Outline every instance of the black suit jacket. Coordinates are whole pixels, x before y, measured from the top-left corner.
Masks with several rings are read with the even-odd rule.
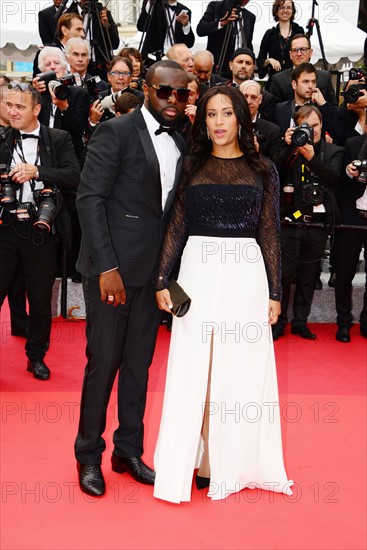
[[[147,0],[144,0],[139,18],[137,24],[138,31],[146,32],[141,54],[144,58],[149,53],[164,49],[164,44],[167,32],[167,21],[162,2],[157,2],[153,8],[150,17],[145,8]],[[184,34],[182,24],[175,20],[174,33],[174,43],[184,43],[189,49],[193,46],[195,41],[195,37],[191,27],[188,34]],[[191,25],[191,11],[185,6],[178,1],[175,14],[170,8],[167,14],[173,18],[180,13],[183,9],[187,10]]]
[[[346,140],[343,168],[341,172],[341,176],[338,187],[337,195],[337,199],[341,216],[341,223],[345,224],[360,225],[366,225],[367,221],[358,214],[356,205],[356,201],[364,194],[366,187],[365,185],[360,183],[354,178],[348,177],[345,171],[345,167],[351,162],[360,158],[359,154],[363,145],[367,139],[367,135],[362,135],[350,138]]]
[[[260,153],[265,156],[272,158],[274,153],[279,147],[282,141],[282,134],[280,128],[275,124],[267,120],[257,117],[255,124],[252,125],[255,130],[260,148]]]
[[[69,107],[65,112],[61,112],[58,108],[56,109],[54,127],[64,130],[70,133],[76,153],[79,157],[84,147],[83,140],[83,134],[87,126],[89,113],[90,102],[88,92],[80,87],[73,86],[69,88],[70,94],[68,99]],[[41,103],[42,107],[39,117],[40,122],[47,126],[49,124],[51,109],[51,95],[46,91],[41,97]]]
[[[227,26],[218,29],[219,20],[223,18],[230,9],[229,3],[218,1],[211,1],[199,23],[196,30],[198,36],[208,36],[207,49],[213,53],[216,66],[219,60],[227,30]],[[252,40],[256,16],[247,9],[243,9],[243,24],[247,47],[253,50]],[[223,65],[223,71],[228,71],[228,62],[235,48],[235,28],[232,24],[227,51]]]
[[[269,91],[273,94],[277,103],[283,102],[294,98],[294,91],[291,84],[292,80],[291,76],[294,69],[290,68],[274,75],[272,79]],[[333,105],[337,106],[337,101],[329,72],[324,70],[316,70],[316,77],[317,75],[316,85],[321,91],[326,101]]]
[[[224,85],[227,83],[227,79],[218,75],[214,74],[212,74],[209,81],[204,84],[208,87],[211,87],[220,85]]]
[[[57,22],[54,15],[58,12],[54,5],[49,7],[42,10],[38,13],[38,22],[39,34],[44,45],[53,43],[55,40],[55,34],[57,26]]]
[[[41,138],[39,142],[40,152],[40,164],[37,165],[39,174],[39,180],[46,184],[54,183],[61,192],[76,192],[79,184],[80,172],[79,164],[75,154],[70,136],[67,132],[61,130],[48,128],[41,124],[40,134]],[[0,162],[10,165],[16,141],[19,137],[19,132],[9,127],[6,131],[6,139],[0,143]],[[70,218],[63,207],[56,217],[55,222],[56,231],[63,242],[65,248],[69,248],[71,240]]]
[[[290,126],[291,119],[294,114],[294,100],[290,100],[276,104],[273,111],[272,121],[279,126],[283,135]],[[330,103],[326,102],[323,106],[313,103],[321,112],[323,124],[323,134],[326,130],[333,138],[334,136],[336,124],[335,109]]]
[[[165,226],[166,218],[173,201],[182,165],[182,155],[178,161],[174,186],[169,195],[163,213],[161,205],[161,190],[159,164],[152,141],[140,109],[137,109],[131,113],[111,120],[99,125],[88,146],[88,151],[81,179],[77,200],[77,205],[83,237],[77,268],[82,275],[89,278],[96,278],[101,273],[118,267],[125,284],[131,287],[139,287],[145,285],[152,276],[158,257]],[[176,133],[174,139],[182,152],[184,146],[183,139]]]

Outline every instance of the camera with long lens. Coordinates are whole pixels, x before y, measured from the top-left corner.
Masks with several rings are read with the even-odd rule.
[[[297,147],[301,147],[307,144],[313,145],[314,141],[314,130],[309,124],[305,122],[295,128],[293,133],[291,137],[291,143]]]
[[[57,80],[51,80],[48,84],[49,90],[55,94],[56,98],[60,100],[64,100],[68,99],[70,93],[69,88],[77,83],[73,74],[69,74]]]
[[[50,184],[50,186],[34,191],[33,196],[37,209],[35,213],[35,220],[32,226],[37,230],[46,233],[50,232],[54,221],[57,214],[60,209],[60,194],[56,186]]]
[[[358,182],[366,185],[367,183],[367,160],[363,159],[365,160],[356,160],[352,163],[354,167],[358,170],[358,175],[356,178]]]
[[[5,164],[0,164],[0,206],[8,210],[14,210],[17,205],[16,191],[20,188],[20,185],[12,181],[8,176],[11,167]]]
[[[361,95],[364,95],[360,92],[363,90],[367,90],[367,85],[366,81],[359,84],[353,84],[345,91],[344,96],[346,103],[356,103]],[[351,68],[349,72],[349,80],[360,80],[367,77],[367,72],[361,69],[362,68],[357,69]]]
[[[89,94],[91,103],[99,99],[100,101],[103,97],[102,93],[101,95],[101,90],[99,89],[98,84],[101,80],[102,79],[98,76],[92,76],[86,80],[86,85],[88,93]]]

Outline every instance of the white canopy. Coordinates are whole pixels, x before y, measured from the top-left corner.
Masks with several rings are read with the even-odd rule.
[[[318,0],[319,5],[315,14],[319,21],[327,61],[332,64],[336,63],[342,58],[347,58],[354,63],[363,57],[363,49],[366,33],[357,28],[357,23],[359,0],[348,0],[333,2],[326,0]],[[14,59],[30,61],[41,42],[38,32],[38,19],[37,15],[40,10],[52,4],[51,0],[2,0],[0,4],[0,38],[1,60]],[[258,53],[261,40],[266,30],[275,24],[271,14],[272,0],[251,0],[247,7],[257,16],[254,35],[254,51]],[[112,11],[115,21],[124,24],[127,20],[131,21],[133,4],[131,0],[110,0],[108,7]],[[200,0],[182,0],[192,11],[192,22],[194,31],[209,2]],[[296,21],[305,28],[311,15],[312,0],[296,0],[297,12]],[[314,51],[313,62],[321,58],[319,43],[315,27],[312,42]],[[122,41],[132,46],[138,46],[141,34],[137,33],[133,38],[126,38]],[[192,51],[206,48],[206,38],[197,38]]]

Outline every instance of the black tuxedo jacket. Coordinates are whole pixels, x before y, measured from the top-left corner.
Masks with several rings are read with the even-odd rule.
[[[359,136],[350,138],[346,140],[343,168],[341,172],[341,176],[338,187],[337,196],[338,203],[341,216],[341,223],[345,224],[360,225],[366,225],[367,221],[358,214],[356,204],[357,199],[361,197],[366,189],[365,185],[360,183],[354,178],[348,177],[344,168],[351,162],[360,158],[359,154],[363,145],[367,139],[367,135],[361,135]]]
[[[153,275],[158,258],[168,212],[173,202],[182,164],[182,155],[178,162],[174,186],[169,195],[163,213],[161,205],[161,189],[159,165],[153,144],[140,109],[137,109],[131,113],[111,120],[99,125],[90,141],[77,198],[77,206],[83,236],[77,268],[82,275],[89,278],[96,278],[101,273],[118,267],[125,284],[131,287],[139,287],[145,285]],[[179,149],[183,152],[184,140],[176,133],[174,138]]]
[[[291,76],[294,69],[290,68],[274,75],[271,82],[269,90],[273,95],[277,103],[283,102],[294,98],[294,91],[291,84],[292,80]],[[316,85],[321,91],[326,101],[333,105],[337,106],[338,103],[336,98],[334,89],[332,85],[330,74],[328,71],[322,70],[316,70],[317,79],[316,81]]]
[[[54,183],[61,192],[76,192],[79,184],[80,172],[79,164],[75,154],[70,136],[67,132],[61,130],[49,128],[41,124],[40,134],[41,138],[39,142],[40,154],[40,164],[37,165],[39,174],[39,180],[46,184]],[[19,132],[9,127],[6,131],[6,139],[0,143],[0,162],[10,165],[14,149],[17,139],[19,139]],[[56,231],[60,237],[66,249],[70,246],[71,237],[70,220],[66,211],[63,207],[56,217],[55,222]]]
[[[89,96],[86,90],[80,87],[74,86],[70,88],[70,94],[68,99],[69,107],[65,112],[61,112],[58,108],[56,109],[54,127],[64,130],[70,133],[76,153],[79,157],[84,147],[83,140],[83,134],[87,126],[88,122],[90,103]],[[40,96],[42,108],[39,117],[40,122],[47,126],[49,123],[52,103],[50,94],[46,92]]]
[[[291,118],[294,114],[294,100],[290,100],[276,104],[273,111],[272,121],[279,126],[283,135],[290,126]],[[323,124],[323,133],[326,131],[334,138],[337,126],[337,117],[335,116],[336,110],[329,102],[327,102],[322,106],[315,103],[314,104],[321,112]]]
[[[212,74],[209,81],[204,84],[208,87],[211,87],[220,85],[224,85],[227,83],[227,79],[218,75],[214,74]]]
[[[57,11],[54,5],[49,7],[42,10],[38,13],[38,22],[39,34],[44,45],[53,43],[55,40],[55,34],[57,26],[57,22],[55,18]]]
[[[146,32],[141,54],[144,58],[149,53],[164,49],[164,44],[167,32],[167,22],[166,15],[163,11],[163,3],[157,2],[153,8],[150,18],[145,7],[148,0],[144,0],[139,18],[137,24],[138,31]],[[189,49],[193,46],[195,41],[195,37],[191,26],[188,34],[184,34],[182,24],[175,20],[174,35],[174,43],[184,43]],[[188,11],[188,15],[191,23],[191,11],[185,6],[178,2],[175,13],[169,9],[168,13],[170,17],[178,15],[184,9]]]
[[[221,54],[223,44],[226,34],[227,26],[218,29],[219,20],[224,17],[227,11],[230,11],[229,3],[218,1],[211,1],[208,6],[196,29],[197,35],[201,37],[208,36],[207,49],[213,53],[215,65],[217,65]],[[247,9],[243,9],[243,24],[247,47],[253,50],[252,41],[256,16]],[[232,31],[230,35],[227,51],[223,65],[223,71],[228,71],[228,62],[235,48],[235,29],[232,24]]]
[[[261,155],[266,156],[272,158],[274,153],[279,147],[282,141],[282,134],[280,128],[275,124],[267,120],[257,117],[255,124],[252,125],[255,130],[260,148]]]

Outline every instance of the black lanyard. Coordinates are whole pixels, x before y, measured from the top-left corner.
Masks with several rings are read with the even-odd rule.
[[[18,155],[22,163],[27,164],[26,160],[24,156],[24,153],[22,145],[22,138],[20,137],[16,142],[16,146]],[[40,158],[40,152],[39,141],[38,139],[36,158],[34,163],[35,167],[37,165]],[[36,183],[34,178],[33,178],[29,180],[32,193],[34,192]],[[23,184],[20,188],[19,195],[19,203],[22,203],[23,195]],[[14,151],[13,154],[13,162],[15,163],[14,155]]]

